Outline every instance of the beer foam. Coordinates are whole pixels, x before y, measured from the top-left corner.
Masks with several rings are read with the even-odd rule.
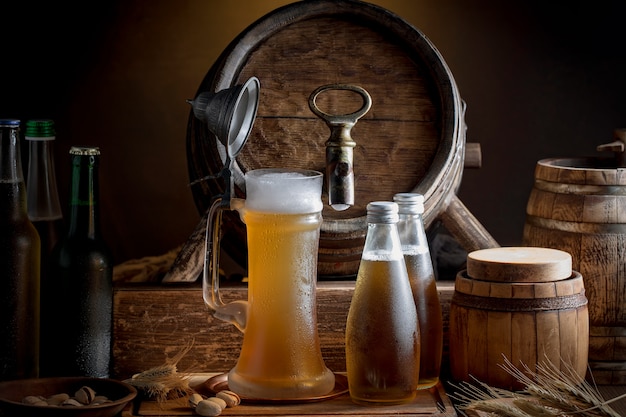
[[[245,174],[246,190],[246,208],[253,210],[281,213],[306,213],[322,211],[323,206],[321,192],[323,176],[319,171],[281,169],[259,169],[250,171]]]

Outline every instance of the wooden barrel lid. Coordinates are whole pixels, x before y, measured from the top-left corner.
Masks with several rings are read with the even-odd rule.
[[[535,247],[501,247],[478,250],[469,253],[467,257],[467,273],[470,278],[484,281],[501,282],[519,282],[523,283],[532,282],[549,282],[563,280],[572,276],[572,259],[569,253],[555,249]]]

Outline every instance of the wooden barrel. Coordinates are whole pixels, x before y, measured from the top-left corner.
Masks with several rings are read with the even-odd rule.
[[[549,247],[569,252],[572,256],[573,268],[580,272],[584,278],[587,296],[589,300],[590,334],[589,362],[591,370],[596,378],[607,381],[602,375],[615,371],[616,376],[621,374],[621,383],[626,379],[626,271],[626,168],[617,168],[614,159],[594,158],[552,158],[538,161],[535,171],[535,181],[528,200],[523,237],[524,245]],[[608,382],[613,383],[615,379],[609,378]]]
[[[296,2],[277,9],[250,25],[228,46],[203,79],[197,92],[216,92],[242,83],[255,75],[261,82],[260,100],[257,117],[247,144],[237,158],[235,169],[236,195],[244,196],[243,173],[256,168],[287,167],[325,171],[325,142],[329,139],[330,129],[308,107],[309,96],[320,86],[339,83],[362,87],[371,95],[372,109],[352,128],[351,135],[354,141],[355,205],[344,211],[336,211],[329,207],[326,191],[320,244],[318,270],[320,276],[349,276],[357,273],[366,231],[366,205],[373,200],[392,200],[394,193],[414,191],[425,195],[425,222],[428,227],[438,218],[449,222],[459,241],[471,249],[498,245],[456,197],[464,164],[465,137],[464,106],[452,75],[441,55],[424,34],[390,11],[375,5],[353,0],[313,0]],[[222,169],[225,158],[223,146],[190,111],[187,135],[187,149],[190,180],[214,176]],[[222,248],[243,266],[246,259],[244,227],[234,212],[224,216],[224,236]],[[358,95],[330,91],[318,97],[318,106],[329,114],[346,114],[357,110],[363,103]],[[200,214],[206,212],[212,198],[224,192],[224,184],[214,179],[209,179],[191,187]]]
[[[522,389],[523,385],[501,367],[505,362],[505,358],[521,370],[525,364],[532,371],[536,371],[537,364],[550,364],[561,371],[570,366],[583,380],[587,369],[589,319],[583,279],[580,273],[571,269],[571,256],[565,252],[548,248],[515,247],[487,249],[468,253],[466,270],[459,272],[455,281],[455,289],[450,308],[449,331],[449,356],[451,376],[457,381],[475,382],[473,377],[492,386],[507,389]]]

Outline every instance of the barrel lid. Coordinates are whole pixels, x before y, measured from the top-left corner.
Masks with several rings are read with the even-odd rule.
[[[469,253],[467,257],[467,274],[472,278],[487,281],[510,282],[545,282],[563,280],[572,276],[572,262],[571,255],[567,252],[555,249],[536,247],[501,247],[478,250]]]

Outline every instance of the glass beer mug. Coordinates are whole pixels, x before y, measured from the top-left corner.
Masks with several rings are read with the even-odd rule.
[[[321,354],[317,325],[316,294],[317,256],[323,204],[321,198],[323,175],[318,171],[277,169],[256,169],[245,173],[246,199],[233,198],[228,202],[215,201],[210,209],[207,230],[207,256],[211,251],[211,265],[207,269],[206,260],[203,281],[203,293],[205,304],[215,312],[215,317],[233,324],[244,333],[242,348],[236,365],[228,374],[228,387],[245,398],[283,400],[304,399],[326,395],[334,389],[334,374],[326,367]],[[246,225],[248,249],[248,299],[224,303],[220,298],[218,269],[220,220],[224,209],[236,210]]]

